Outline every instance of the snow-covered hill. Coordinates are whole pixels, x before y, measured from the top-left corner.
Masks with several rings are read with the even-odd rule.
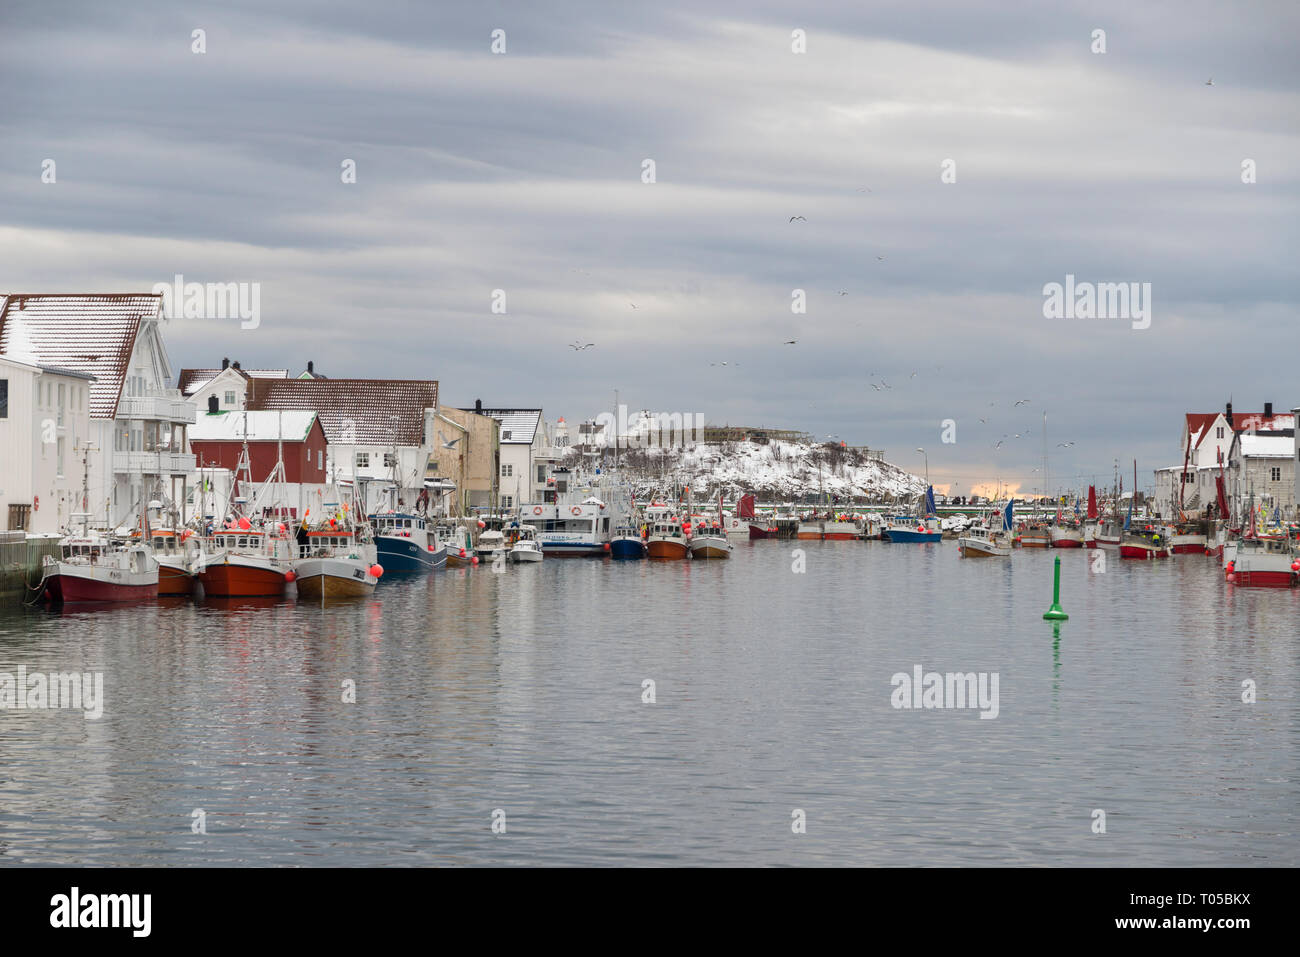
[[[883,461],[870,458],[864,453],[830,444],[818,445],[774,440],[767,444],[747,442],[703,443],[684,449],[650,449],[622,453],[619,472],[636,482],[639,494],[647,494],[670,484],[689,486],[696,500],[715,495],[720,489],[730,497],[734,490],[753,492],[763,501],[794,501],[819,494],[876,501],[894,501],[924,492],[924,480]]]

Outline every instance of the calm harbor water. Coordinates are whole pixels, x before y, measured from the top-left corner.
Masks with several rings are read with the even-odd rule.
[[[87,721],[79,711],[0,711],[0,864],[69,865],[1039,865],[1290,865],[1300,864],[1300,703],[1296,694],[1300,594],[1226,587],[1216,560],[1191,555],[1152,564],[1109,560],[1104,574],[1090,572],[1091,553],[1063,552],[1062,604],[1071,617],[1058,632],[1040,618],[1051,600],[1052,553],[1019,551],[1009,560],[960,560],[955,544],[741,542],[731,562],[628,563],[553,559],[495,574],[487,567],[382,583],[372,600],[324,608],[292,601],[175,601],[137,608],[0,612],[0,672],[103,671],[104,716]],[[988,721],[973,710],[895,710],[890,677],[920,664],[927,671],[997,672],[1000,713]],[[1257,683],[1257,702],[1241,702],[1243,679]],[[1106,834],[1093,834],[1093,809],[1106,811]],[[202,808],[208,833],[192,833],[192,811]],[[793,810],[805,811],[807,833],[792,833]],[[506,834],[492,833],[493,810],[505,811]],[[795,547],[804,549],[807,572],[791,571]],[[344,680],[356,682],[356,703],[341,701]],[[655,681],[655,703],[642,703],[644,679]]]

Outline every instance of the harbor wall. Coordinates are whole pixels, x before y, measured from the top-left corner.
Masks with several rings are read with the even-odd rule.
[[[59,536],[41,536],[28,538],[22,531],[0,531],[0,606],[17,606],[33,597],[27,585],[37,583],[41,578],[44,559],[46,555],[57,557],[59,553]]]

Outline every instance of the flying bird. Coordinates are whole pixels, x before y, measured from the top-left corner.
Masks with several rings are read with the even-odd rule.
[[[1002,446],[1003,442],[1004,441],[1000,440],[994,445],[995,449],[999,448]]]
[[[874,383],[870,383],[872,389],[876,391],[880,391],[880,386]]]
[[[801,216],[794,216],[790,217],[789,222],[802,221],[806,222],[806,217],[799,215]]]
[[[983,424],[987,424],[986,419],[982,418],[979,418],[979,422]]]
[[[910,374],[909,378],[915,378],[917,375],[917,373],[918,372],[914,371]]]
[[[1213,86],[1213,79],[1212,77],[1208,79],[1205,83],[1206,86]]]
[[[784,344],[789,345],[793,345],[797,343],[797,340],[789,340],[784,342]]]
[[[583,344],[579,339],[569,346],[576,351],[581,351],[586,349],[595,345],[594,343],[587,343]]]
[[[1065,443],[1058,443],[1056,447],[1061,447],[1065,448],[1072,447],[1075,443],[1072,441]]]
[[[638,308],[636,304],[634,303],[628,302],[631,307],[631,308],[636,309]]]
[[[445,437],[441,431],[438,431],[438,438],[442,443],[442,447],[448,449],[454,449],[455,445],[460,441],[461,436],[446,442]]]
[[[1015,402],[1013,407],[1017,407],[1022,404],[1025,404],[1031,401],[1030,399],[1022,399]]]
[[[873,191],[870,188],[863,186],[857,188],[857,192],[867,192],[869,193]]]
[[[881,256],[876,257],[878,261],[885,261],[885,257]]]
[[[839,291],[838,294],[842,296],[845,296],[849,294],[845,291]]]

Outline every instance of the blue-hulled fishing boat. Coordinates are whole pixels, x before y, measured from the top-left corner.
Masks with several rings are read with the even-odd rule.
[[[368,516],[375,532],[379,564],[388,572],[397,573],[428,572],[445,566],[447,555],[446,544],[439,541],[434,527],[423,515],[404,512],[383,512]]]
[[[893,543],[918,543],[941,542],[942,534],[937,521],[937,512],[932,486],[928,486],[925,496],[925,514],[921,517],[897,516],[890,518],[888,525],[881,531],[881,539]]]
[[[610,554],[612,558],[637,560],[646,558],[647,548],[645,541],[638,528],[631,525],[621,525],[615,529],[610,542]]]

